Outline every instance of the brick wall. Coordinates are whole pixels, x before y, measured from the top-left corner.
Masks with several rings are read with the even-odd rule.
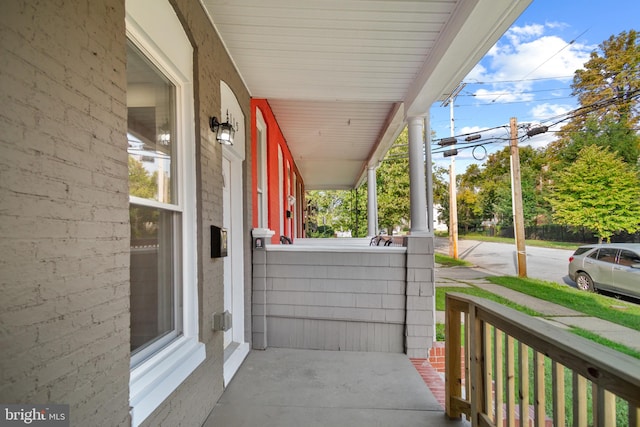
[[[8,0],[0,5],[0,88],[2,99],[0,106],[0,252],[0,285],[2,289],[0,316],[0,401],[8,403],[69,403],[74,426],[128,424],[129,323],[129,245],[126,125],[124,0],[95,0],[80,2],[53,1],[49,2]]]
[[[129,223],[128,200],[125,26],[125,0],[38,1],[32,0],[6,0],[0,6],[0,91],[3,101],[0,105],[0,263],[0,403],[70,403],[72,425],[129,425]],[[146,420],[147,425],[201,424],[222,392],[222,334],[211,332],[210,315],[223,307],[222,261],[210,259],[208,225],[222,222],[221,149],[208,129],[208,118],[220,110],[220,79],[232,88],[245,112],[247,135],[249,141],[249,95],[227,55],[200,3],[196,0],[170,0],[194,47],[197,177],[198,280],[201,341],[206,344],[207,360]],[[244,202],[250,220],[251,200],[247,196]],[[244,172],[245,186],[250,185],[250,175]],[[245,262],[248,287],[250,262]],[[245,165],[251,162],[249,149]]]

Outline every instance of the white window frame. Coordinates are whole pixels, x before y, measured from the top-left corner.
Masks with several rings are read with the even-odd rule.
[[[267,172],[267,129],[266,122],[259,108],[256,108],[256,126],[257,130],[256,143],[257,158],[256,161],[258,165],[257,172],[258,213],[258,228],[262,228],[266,229],[269,227],[268,220],[268,195]]]
[[[181,212],[182,280],[182,309],[175,323],[182,324],[181,334],[143,361],[132,360],[135,365],[130,372],[130,392],[131,424],[136,426],[143,422],[206,358],[205,347],[199,340],[198,294],[197,283],[197,236],[195,157],[195,129],[191,46],[177,17],[168,2],[149,0],[128,0],[126,20],[127,37],[176,87],[176,115],[178,196],[177,205]],[[155,207],[156,202],[131,197],[130,202]],[[184,64],[187,57],[190,64]],[[154,14],[148,13],[153,8]]]

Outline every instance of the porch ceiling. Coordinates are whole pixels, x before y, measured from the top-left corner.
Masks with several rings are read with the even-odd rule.
[[[376,165],[404,126],[406,117],[427,115],[432,102],[445,99],[527,6],[531,0],[201,0],[252,96],[269,100],[307,189],[348,189],[356,187],[364,176],[368,165]]]

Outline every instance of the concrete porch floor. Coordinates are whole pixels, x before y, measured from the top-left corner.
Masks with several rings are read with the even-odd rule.
[[[434,426],[461,426],[467,423],[447,420],[442,408],[406,355],[399,354],[285,349],[271,348],[264,351],[252,351],[223,394],[205,423],[204,427],[236,427],[361,426]]]

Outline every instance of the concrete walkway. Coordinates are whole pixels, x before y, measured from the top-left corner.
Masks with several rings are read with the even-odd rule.
[[[401,354],[308,350],[270,348],[264,351],[252,351],[216,405],[204,426],[209,427],[248,426],[274,427],[353,426],[422,426],[463,426],[464,422],[447,420],[443,410],[406,355]]]
[[[590,331],[607,339],[624,345],[630,348],[640,351],[640,331],[635,330],[584,314],[550,302],[538,299],[504,287],[490,283],[486,278],[489,274],[481,269],[468,267],[436,268],[436,287],[456,287],[473,285],[495,294],[499,295],[520,305],[528,307],[542,314],[546,320],[555,325],[562,328],[577,327]],[[437,322],[444,323],[444,313],[439,311],[436,315]]]

